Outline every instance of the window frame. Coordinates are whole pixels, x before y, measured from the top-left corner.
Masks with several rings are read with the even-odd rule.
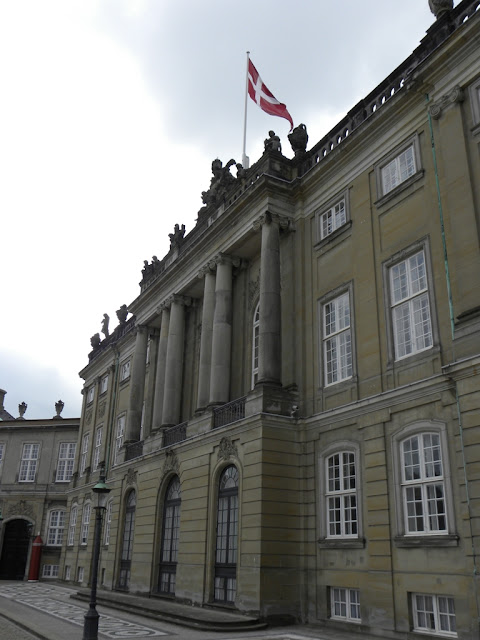
[[[75,542],[76,526],[78,518],[78,505],[74,504],[71,508],[68,528],[67,541],[67,546],[73,546]]]
[[[5,457],[6,445],[4,442],[0,442],[0,475],[3,467],[3,461]]]
[[[237,588],[237,571],[239,562],[240,522],[240,484],[241,480],[239,467],[235,464],[231,463],[223,467],[219,472],[217,478],[217,488],[215,516],[213,590],[213,601],[225,604],[234,604],[238,593]],[[227,486],[232,480],[234,486]]]
[[[260,299],[255,306],[252,318],[252,348],[251,355],[252,359],[251,364],[251,388],[254,389],[258,380],[259,366],[259,344],[260,322]]]
[[[76,452],[76,442],[60,442],[59,445],[57,461],[57,467],[55,477],[55,483],[69,483],[73,475]],[[62,448],[66,446],[66,455],[62,455]],[[71,453],[73,450],[73,456]]]
[[[117,417],[115,432],[114,456],[113,461],[113,466],[120,464],[120,461],[118,460],[119,454],[124,442],[126,422],[126,413],[125,413]],[[121,432],[119,436],[119,428],[121,424],[122,426]]]
[[[93,403],[95,394],[95,385],[93,384],[88,388],[87,395],[87,405]]]
[[[30,443],[23,443],[18,476],[18,483],[34,483],[36,480],[37,469],[40,456],[40,443]],[[26,447],[32,447],[32,451],[36,446],[36,457],[25,457]],[[24,462],[28,463],[24,466]],[[33,473],[31,472],[33,467]]]
[[[89,532],[91,517],[91,510],[92,506],[89,500],[83,506],[82,513],[82,517],[80,535],[80,546],[88,546],[88,541]]]
[[[358,588],[329,586],[330,598],[329,597],[330,610],[330,620],[338,620],[350,623],[361,624],[362,620],[361,615],[360,592]],[[344,592],[345,596],[344,603],[345,603],[346,615],[335,614],[335,606],[336,602],[335,598],[336,592]],[[357,606],[360,614],[358,618],[351,615],[351,609],[352,605]],[[355,593],[357,598],[358,598],[356,602],[352,602],[352,594]]]
[[[85,475],[88,467],[88,454],[89,448],[90,432],[86,432],[88,433],[83,434],[82,441],[82,446],[80,454],[80,462],[79,466],[80,476]]]
[[[458,537],[455,532],[456,521],[449,454],[447,425],[443,422],[423,420],[404,426],[392,435],[392,449],[394,488],[395,494],[396,528],[397,533],[395,537],[396,546],[403,547],[423,545],[428,546],[456,546],[458,542]],[[438,434],[439,438],[443,469],[444,496],[446,519],[446,531],[427,531],[407,532],[406,513],[402,477],[403,479],[402,443],[410,438],[425,433],[433,433]]]
[[[51,546],[62,547],[65,533],[66,514],[66,510],[62,508],[58,509],[50,509],[47,523],[48,522],[46,533],[46,546],[53,547]],[[55,513],[58,519],[56,523],[51,523]]]
[[[55,579],[59,577],[59,565],[48,564],[44,564],[42,568],[42,578],[51,579]]]
[[[100,385],[100,395],[104,394],[108,391],[109,375],[108,373],[101,378]]]
[[[375,164],[374,168],[376,181],[377,197],[376,205],[380,206],[405,189],[424,175],[424,171],[421,160],[419,137],[417,133],[395,146],[387,155],[385,155],[381,160]],[[393,186],[390,190],[385,191],[383,177],[383,170],[390,164],[399,158],[410,147],[413,151],[413,158],[415,165],[415,169],[413,173]]]
[[[314,231],[315,245],[322,243],[327,242],[332,238],[338,235],[344,230],[348,228],[351,220],[350,213],[349,190],[348,188],[331,198],[315,211],[314,218],[314,223],[315,227]],[[332,212],[334,222],[332,230],[324,234],[323,229],[323,217]],[[337,224],[336,219],[335,210],[336,206],[343,202],[343,207],[345,220],[341,224]]]
[[[157,590],[160,595],[173,597],[175,594],[178,557],[182,495],[180,479],[178,475],[173,475],[169,480],[165,493],[163,503],[163,513],[161,531],[160,558],[158,570]]]
[[[96,429],[95,434],[95,444],[93,460],[93,471],[98,470],[100,462],[100,457],[103,440],[103,425],[99,425]]]
[[[479,78],[469,86],[469,91],[471,107],[472,114],[473,128],[476,134],[480,129],[480,78]]]
[[[104,540],[104,545],[109,546],[110,541],[111,525],[112,519],[113,503],[113,499],[111,499],[107,502],[105,516]]]
[[[131,357],[127,358],[121,363],[120,368],[120,382],[124,382],[130,378],[131,370]]]
[[[412,626],[414,631],[440,637],[445,637],[454,638],[458,637],[457,630],[455,604],[455,599],[452,595],[434,594],[429,594],[414,592],[410,594],[411,598],[411,606],[413,622]],[[435,629],[418,625],[418,617],[419,611],[417,598],[432,598],[432,609],[430,610],[433,615]],[[456,627],[455,631],[447,631],[440,629],[441,620],[440,618],[441,614],[439,605],[441,599],[444,599],[453,605],[453,617]],[[451,619],[452,614],[448,611],[446,614]]]

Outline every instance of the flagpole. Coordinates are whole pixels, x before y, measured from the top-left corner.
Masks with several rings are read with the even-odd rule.
[[[245,98],[244,117],[243,147],[242,160],[242,164],[244,169],[249,169],[249,159],[246,153],[246,136],[247,114],[248,88],[248,80],[249,58],[249,51],[247,51],[246,72]]]

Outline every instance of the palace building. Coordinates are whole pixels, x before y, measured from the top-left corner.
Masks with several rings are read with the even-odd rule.
[[[307,128],[300,124],[289,137],[295,157],[288,159],[267,139],[263,156],[248,169],[214,160],[213,175],[194,229],[175,226],[168,255],[144,265],[138,298],[118,310],[119,325],[102,340],[94,335],[87,364],[80,374],[85,381],[81,422],[60,565],[63,579],[79,586],[88,586],[93,540],[93,489],[104,467],[110,492],[101,540],[100,575],[101,589],[164,598],[198,606],[226,607],[266,620],[286,618],[380,634],[382,638],[407,638],[411,632],[473,640],[479,633],[480,560],[480,1],[464,0],[453,9],[451,2],[430,2],[436,19],[414,52],[320,141],[307,147]]]

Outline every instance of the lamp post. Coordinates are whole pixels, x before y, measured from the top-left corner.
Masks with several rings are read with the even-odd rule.
[[[101,468],[99,482],[93,487],[93,491],[97,496],[98,502],[94,508],[96,513],[95,520],[93,555],[91,585],[89,609],[85,615],[84,622],[83,640],[98,640],[98,629],[99,615],[96,609],[96,604],[98,569],[100,550],[102,519],[102,513],[104,509],[105,511],[107,498],[110,490],[105,483],[105,475],[104,468]]]

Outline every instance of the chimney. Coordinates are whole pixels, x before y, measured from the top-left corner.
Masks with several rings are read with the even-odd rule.
[[[4,409],[4,399],[7,392],[5,390],[1,389],[0,390],[0,411]]]

